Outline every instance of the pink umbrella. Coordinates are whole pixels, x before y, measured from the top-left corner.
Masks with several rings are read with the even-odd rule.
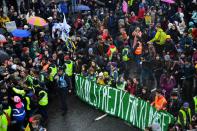
[[[47,22],[42,18],[34,16],[30,17],[27,21],[27,23],[32,24],[30,25],[41,26],[46,26],[47,24]]]
[[[176,2],[172,0],[162,0],[160,1],[165,2],[170,4],[174,4]]]
[[[127,13],[128,9],[128,5],[126,1],[123,1],[122,8],[124,13]]]

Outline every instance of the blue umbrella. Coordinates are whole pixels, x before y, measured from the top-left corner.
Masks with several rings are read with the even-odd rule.
[[[79,5],[75,6],[74,10],[75,8],[75,11],[87,11],[91,10],[89,6],[83,5]]]
[[[11,32],[13,36],[18,37],[24,38],[25,37],[29,37],[31,34],[29,31],[20,29],[15,29],[15,30]]]

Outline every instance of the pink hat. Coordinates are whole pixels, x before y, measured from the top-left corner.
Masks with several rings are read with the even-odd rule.
[[[21,102],[21,100],[19,96],[14,96],[14,102],[17,103]]]
[[[21,108],[22,107],[22,103],[20,97],[18,96],[14,96],[14,102],[18,104],[14,105],[17,107],[15,108]]]

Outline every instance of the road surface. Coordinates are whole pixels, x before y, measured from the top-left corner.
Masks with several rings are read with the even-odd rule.
[[[102,119],[98,121],[94,121],[94,119],[98,117],[103,115],[105,113],[98,110],[93,107],[88,105],[80,100],[75,96],[69,96],[67,102],[68,100],[68,111],[66,115],[64,116],[60,115],[62,114],[60,107],[60,103],[58,97],[55,101],[54,99],[49,106],[49,116],[48,127],[48,131],[140,131],[140,130],[133,127],[128,124],[122,120],[118,118],[110,116],[107,116]]]

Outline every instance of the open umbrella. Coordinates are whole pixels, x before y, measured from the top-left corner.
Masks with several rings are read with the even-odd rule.
[[[7,41],[5,37],[5,35],[4,37],[1,33],[0,35],[0,43],[6,43]]]
[[[31,34],[29,31],[20,29],[15,29],[15,30],[11,32],[13,36],[22,38],[27,37],[29,37]]]
[[[77,5],[79,6],[75,6],[74,9],[76,11],[87,11],[91,10],[89,6],[83,5]]]
[[[0,64],[4,63],[6,61],[4,60],[9,60],[10,59],[9,55],[5,52],[6,51],[0,50]]]
[[[35,16],[30,17],[27,21],[27,23],[28,23],[35,26],[41,26],[42,27],[48,25],[47,23],[43,18]]]
[[[169,4],[174,4],[176,2],[172,0],[162,0],[160,1],[165,2]]]

